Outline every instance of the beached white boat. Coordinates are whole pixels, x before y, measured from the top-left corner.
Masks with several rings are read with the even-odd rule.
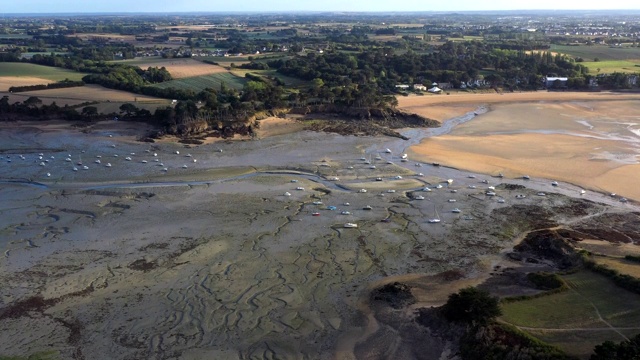
[[[363,206],[363,210],[372,210],[372,207],[369,205],[368,205],[364,207]]]
[[[403,159],[407,159],[408,157],[408,156],[406,153],[402,155],[401,158]]]
[[[553,186],[558,186],[558,182],[556,181],[554,181],[550,184]]]
[[[304,191],[306,189],[303,187],[296,187],[296,190],[300,191]]]
[[[522,178],[525,180],[529,180],[530,178],[530,176],[526,175],[525,174]]]
[[[109,163],[108,163],[104,166],[109,167],[113,166]]]
[[[388,147],[385,151],[385,153],[392,153],[392,152]]]
[[[431,192],[432,190],[428,187],[426,187],[422,190],[426,192]]]
[[[423,200],[426,198],[423,196],[419,195],[414,198],[416,200]]]
[[[452,209],[452,213],[461,213],[461,210],[457,208],[453,208],[455,209]]]
[[[441,221],[438,212],[434,205],[434,209],[435,217],[433,218],[428,219],[428,222],[431,223],[440,223]]]
[[[357,224],[353,223],[346,223],[345,225],[344,223],[344,228],[357,228],[358,226]]]
[[[389,189],[388,191],[387,189],[387,193],[394,193],[397,191],[393,189]]]
[[[581,195],[585,194],[587,192],[583,189],[581,189],[580,192]]]
[[[362,189],[358,190],[358,193],[365,193],[368,191],[365,189]]]
[[[324,203],[321,201],[314,201],[313,204],[316,205],[321,205]]]
[[[487,196],[496,196],[496,193],[491,191],[488,191],[484,194]]]
[[[352,214],[348,211],[343,211],[342,210],[341,215],[350,215]]]

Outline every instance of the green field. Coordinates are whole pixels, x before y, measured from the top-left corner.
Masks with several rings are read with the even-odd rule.
[[[27,63],[0,63],[0,77],[6,76],[19,77],[33,77],[42,78],[54,81],[58,81],[67,79],[72,80],[81,80],[86,74],[77,72],[70,70],[52,67],[38,65]]]
[[[247,82],[245,78],[239,77],[229,73],[219,73],[215,74],[179,79],[161,83],[154,85],[154,86],[162,88],[168,88],[172,87],[177,89],[186,90],[190,90],[198,92],[208,88],[219,90],[223,82],[228,88],[234,88],[239,90],[243,88],[245,83]]]
[[[587,61],[592,61],[597,57],[600,61],[617,60],[635,60],[638,64],[640,60],[640,48],[624,47],[617,47],[613,48],[606,45],[594,45],[590,46],[584,45],[574,46],[556,45],[552,45],[550,51],[566,54],[572,57],[580,57]]]
[[[640,60],[631,61],[623,60],[606,60],[608,61],[588,62],[586,61],[581,64],[589,68],[589,74],[594,74],[602,73],[604,74],[617,72],[626,73],[640,73]]]
[[[574,274],[562,276],[570,287],[569,291],[533,299],[504,304],[502,320],[519,327],[533,335],[571,354],[583,357],[589,354],[594,346],[606,340],[619,341],[623,340],[622,336],[608,325],[610,325],[628,337],[640,332],[640,296],[618,287],[604,276],[587,271],[582,271]]]

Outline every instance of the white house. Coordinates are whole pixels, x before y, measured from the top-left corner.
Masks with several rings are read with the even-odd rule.
[[[413,84],[413,89],[419,91],[427,91],[427,87],[421,84]]]
[[[394,86],[397,88],[402,89],[408,89],[409,87],[409,85],[405,84],[399,84]]]
[[[543,79],[543,83],[547,88],[556,86],[556,81],[560,81],[559,85],[564,88],[567,84],[568,78],[566,77],[546,77]]]

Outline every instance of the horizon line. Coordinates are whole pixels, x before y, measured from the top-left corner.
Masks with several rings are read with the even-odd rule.
[[[360,14],[400,14],[423,13],[476,13],[499,12],[616,12],[633,11],[640,12],[640,8],[600,9],[587,9],[494,9],[472,10],[393,10],[389,11],[383,10],[362,11],[346,10],[270,10],[266,11],[260,10],[232,10],[218,11],[198,10],[176,11],[102,11],[70,12],[66,11],[58,12],[6,12],[0,13],[4,16],[9,15],[83,15],[108,14],[112,15],[123,14],[266,14],[297,14],[320,13],[337,13]]]

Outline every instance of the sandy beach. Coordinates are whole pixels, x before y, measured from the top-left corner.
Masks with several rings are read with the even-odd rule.
[[[507,177],[514,178],[527,175],[565,181],[594,190],[620,194],[640,201],[640,191],[633,180],[640,172],[638,162],[640,135],[639,94],[597,93],[545,93],[532,93],[464,95],[413,97],[399,103],[413,110],[422,104],[425,115],[433,103],[442,108],[444,102],[450,99],[452,108],[459,109],[461,103],[488,107],[489,111],[456,128],[447,135],[425,139],[420,145],[411,148],[411,154],[420,160],[488,174],[502,173]]]

